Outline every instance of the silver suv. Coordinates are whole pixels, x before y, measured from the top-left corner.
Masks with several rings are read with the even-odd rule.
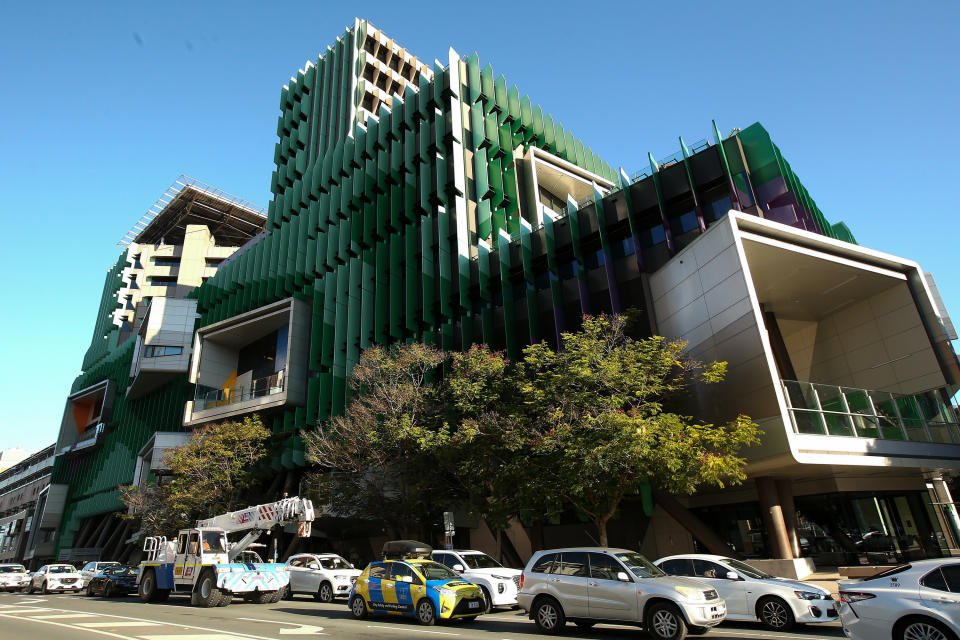
[[[535,553],[522,572],[518,603],[531,617],[541,632],[555,635],[561,631],[569,619],[583,629],[600,622],[641,625],[652,636],[661,640],[682,640],[688,633],[701,634],[723,621],[726,615],[726,604],[709,584],[690,578],[668,576],[638,553],[630,550],[597,547],[543,550]]]

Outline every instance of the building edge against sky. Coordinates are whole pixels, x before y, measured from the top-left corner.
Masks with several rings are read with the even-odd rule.
[[[730,376],[717,393],[697,393],[699,415],[716,421],[747,412],[765,427],[764,441],[748,455],[750,479],[744,486],[658,506],[652,519],[628,507],[611,529],[611,541],[657,555],[690,549],[709,527],[740,552],[786,559],[802,556],[830,565],[945,553],[957,548],[960,531],[942,475],[960,470],[960,432],[951,399],[960,384],[960,366],[949,342],[956,337],[931,279],[912,262],[859,247],[844,223],[829,223],[760,124],[688,144],[635,174],[613,168],[475,54],[426,65],[366,21],[358,20],[322,55],[299,71],[281,91],[271,200],[265,219],[251,204],[184,178],[123,239],[129,245],[107,275],[92,342],[65,408],[50,494],[38,528],[53,533],[50,551],[72,559],[131,552],[129,525],[111,515],[122,508],[116,488],[157,467],[161,450],[192,426],[258,412],[281,445],[273,452],[272,469],[291,486],[306,462],[299,432],[343,410],[349,371],[367,346],[418,340],[455,350],[483,341],[517,358],[524,345],[576,329],[583,314],[637,310],[652,332],[685,338],[695,356],[730,361]],[[582,543],[582,525],[564,523],[532,530],[517,525],[507,532],[509,555],[522,561],[535,546]],[[492,538],[483,522],[463,521],[463,542],[486,548]]]

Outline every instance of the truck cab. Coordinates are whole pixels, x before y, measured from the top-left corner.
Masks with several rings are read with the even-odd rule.
[[[179,531],[176,553],[174,560],[174,586],[180,587],[192,586],[196,578],[203,566],[222,564],[228,564],[227,541],[226,534],[222,529],[192,528]]]

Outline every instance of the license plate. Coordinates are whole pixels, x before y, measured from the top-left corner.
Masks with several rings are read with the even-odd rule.
[[[480,604],[479,602],[469,602],[468,604],[468,608],[473,609],[478,609]]]

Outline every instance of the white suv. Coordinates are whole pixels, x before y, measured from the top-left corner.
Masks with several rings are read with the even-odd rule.
[[[327,553],[319,554],[300,554],[292,556],[286,561],[290,579],[289,587],[285,594],[289,599],[295,593],[311,593],[319,602],[331,603],[335,597],[346,597],[357,577],[361,572],[339,555]]]
[[[52,592],[77,592],[81,591],[82,577],[74,566],[63,563],[44,565],[40,570],[33,574],[27,586],[28,593],[33,593],[35,589],[39,589],[44,594]]]
[[[0,591],[7,590],[16,591],[26,587],[30,579],[30,575],[22,564],[0,564]]]
[[[523,571],[518,599],[519,604],[531,617],[541,632],[548,634],[560,633],[567,619],[586,629],[600,622],[641,625],[652,636],[661,640],[682,640],[689,632],[701,634],[723,621],[726,615],[726,604],[711,586],[695,579],[668,576],[638,553],[630,550],[595,547],[546,550],[535,553]]]
[[[437,562],[443,564],[460,574],[465,579],[481,587],[485,599],[486,613],[494,607],[512,607],[517,605],[517,594],[520,582],[521,570],[506,568],[493,558],[485,553],[474,550],[440,550],[431,552],[432,558]]]

